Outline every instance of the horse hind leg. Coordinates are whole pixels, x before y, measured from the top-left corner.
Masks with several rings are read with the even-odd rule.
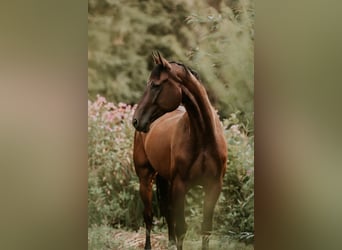
[[[183,245],[183,241],[187,230],[187,226],[185,221],[184,208],[186,189],[184,184],[182,181],[175,179],[172,184],[172,189],[171,193],[172,199],[172,215],[174,219],[175,217],[175,230],[177,241],[177,250],[182,250]]]
[[[175,225],[172,210],[170,192],[170,186],[168,180],[165,179],[158,174],[156,177],[157,192],[160,209],[161,215],[165,217],[167,223],[168,229],[169,242],[168,245],[169,249],[171,249],[176,246]]]
[[[147,249],[151,249],[151,242],[150,237],[153,219],[152,208],[152,197],[153,193],[152,192],[153,176],[153,172],[146,169],[147,170],[143,171],[144,174],[139,175],[140,183],[140,195],[144,205],[144,208],[143,215],[146,228],[146,234],[145,245],[144,249],[147,250]]]
[[[211,233],[212,229],[212,222],[214,209],[216,204],[222,188],[222,184],[218,181],[217,183],[210,185],[205,188],[204,206],[203,213],[202,234],[202,250],[208,250],[209,248],[209,237]]]

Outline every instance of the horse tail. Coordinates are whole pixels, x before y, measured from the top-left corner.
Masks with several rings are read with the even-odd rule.
[[[156,176],[157,198],[159,206],[160,214],[162,216],[166,217],[167,215],[168,204],[169,196],[169,185],[168,180],[167,180],[158,174]]]

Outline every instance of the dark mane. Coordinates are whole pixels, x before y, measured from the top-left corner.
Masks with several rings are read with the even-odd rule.
[[[199,75],[196,71],[182,63],[174,61],[170,61],[169,63],[177,64],[178,65],[184,68],[185,71],[188,71],[195,76],[196,79],[201,82]],[[161,73],[163,70],[163,66],[159,64],[153,68],[153,69],[151,73],[151,77],[154,78],[159,78]]]
[[[183,67],[185,70],[190,72],[194,75],[197,80],[201,81],[199,75],[196,71],[182,63],[174,61],[170,61],[170,63],[173,63]]]

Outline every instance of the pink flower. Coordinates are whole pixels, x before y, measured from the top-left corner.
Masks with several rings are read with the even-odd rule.
[[[115,110],[116,108],[116,107],[113,103],[109,102],[105,105],[105,108],[108,110]]]
[[[113,132],[113,130],[109,125],[105,125],[107,126],[105,127],[108,131]]]
[[[119,108],[125,109],[128,105],[124,103],[121,102],[118,104]]]
[[[112,123],[114,119],[114,115],[113,112],[109,112],[107,111],[103,113],[102,118],[105,122]]]
[[[100,104],[103,104],[107,102],[105,98],[106,97],[103,97],[99,95],[97,95],[97,99],[96,102]]]

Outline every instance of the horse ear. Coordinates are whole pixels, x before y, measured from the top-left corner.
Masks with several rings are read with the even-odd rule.
[[[162,64],[157,53],[158,52],[153,51],[152,54],[152,58],[155,64],[157,65],[158,64]]]
[[[160,63],[158,64],[160,64],[166,69],[169,71],[171,70],[171,64],[164,58],[163,58],[159,52],[160,51],[157,51],[157,55]]]

